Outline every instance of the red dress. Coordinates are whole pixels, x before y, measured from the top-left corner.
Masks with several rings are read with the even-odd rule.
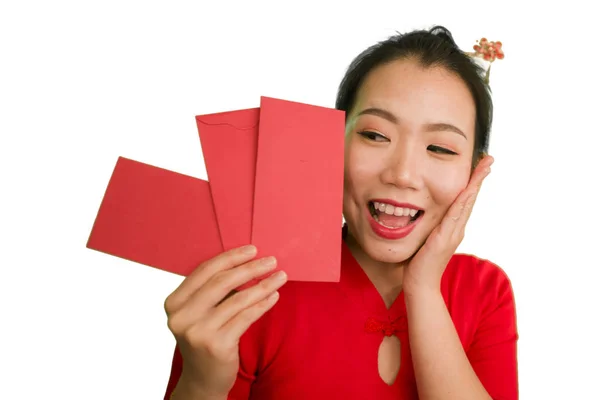
[[[280,301],[243,335],[240,342],[240,368],[237,380],[228,398],[237,400],[352,399],[418,399],[408,339],[405,302],[402,292],[389,311],[377,291],[344,243],[342,247],[342,270],[340,283],[288,282],[280,290]],[[517,333],[515,305],[510,281],[502,270],[491,262],[468,255],[458,254],[453,256],[442,278],[441,290],[468,358],[482,383],[494,400],[513,400],[518,398],[517,359]],[[388,386],[380,377],[378,371],[378,350],[387,326],[387,333],[397,335],[401,343],[401,367],[395,382]],[[176,384],[181,371],[181,357],[176,348],[165,398],[168,399]]]

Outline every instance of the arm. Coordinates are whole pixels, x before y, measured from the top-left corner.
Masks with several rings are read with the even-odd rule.
[[[202,393],[200,388],[194,387],[193,381],[186,378],[182,375],[182,358],[181,354],[176,346],[172,362],[171,370],[168,381],[164,397],[164,400],[235,400],[248,399],[252,382],[254,378],[250,375],[245,373],[241,367],[233,388],[227,397],[212,397]]]
[[[493,293],[492,297],[488,295],[480,308],[481,312],[475,334],[467,351],[467,355],[474,370],[482,383],[495,400],[517,400],[519,396],[518,385],[518,377],[517,346],[518,336],[515,301],[510,281],[500,269],[492,268],[481,280],[483,293]]]
[[[467,400],[492,400],[475,373],[465,353],[441,293],[437,292],[425,292],[406,296],[406,302],[411,352],[419,396],[420,400],[450,400],[454,399]]]
[[[172,362],[171,372],[169,378],[166,391],[164,396],[164,400],[227,400],[226,398],[222,397],[213,398],[202,393],[201,389],[194,386],[193,382],[182,375],[182,357],[177,346],[176,346]]]
[[[406,296],[406,301],[409,324],[410,343],[417,384],[421,399],[478,399],[515,400],[519,399],[518,384],[517,343],[518,337],[514,296],[510,282],[502,270],[488,263],[480,269],[479,284],[469,289],[476,292],[471,302],[474,306],[472,312],[476,328],[466,353],[461,342],[442,296],[439,292],[417,292]]]
[[[474,287],[466,287],[466,293],[473,294],[472,312],[467,312],[465,317],[475,324],[475,335],[469,355],[466,354],[440,290],[440,282],[449,262],[464,237],[465,227],[484,179],[488,176],[493,158],[486,155],[477,165],[467,186],[457,197],[438,226],[434,228],[424,244],[408,263],[405,269],[403,281],[409,328],[410,345],[418,391],[421,400],[492,400],[518,399],[516,380],[516,338],[514,306],[509,282],[504,274],[499,274],[499,269],[483,263],[476,273],[479,280]]]
[[[203,263],[184,279],[178,288],[167,297],[164,304],[168,327],[176,339],[177,347],[165,399],[175,395],[182,398],[191,395],[202,394],[206,399],[206,394],[210,394],[209,398],[213,398],[217,395],[242,400],[248,398],[248,386],[240,378],[240,343],[247,332],[279,299],[278,290],[286,281],[285,273],[281,271],[274,273],[257,284],[239,291],[235,289],[276,269],[276,260],[272,257],[256,259],[256,246],[245,246],[224,252]]]
[[[228,400],[227,396],[213,396],[202,393],[199,388],[194,387],[193,382],[184,379],[180,379],[173,391],[166,399],[171,400]]]

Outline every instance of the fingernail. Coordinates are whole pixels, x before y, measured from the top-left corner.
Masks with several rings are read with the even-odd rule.
[[[245,254],[250,255],[254,255],[257,251],[256,247],[253,245],[249,245],[241,248],[242,253]]]
[[[261,260],[260,262],[260,266],[263,267],[270,267],[276,264],[276,260],[275,257],[270,256],[272,257],[267,257]]]
[[[279,297],[279,292],[276,291],[267,297],[267,301],[269,302],[273,302],[277,300]]]
[[[287,274],[283,271],[279,271],[274,274],[273,275],[273,279],[278,282],[284,281],[287,277]]]

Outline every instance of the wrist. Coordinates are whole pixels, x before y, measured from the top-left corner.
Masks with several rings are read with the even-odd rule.
[[[183,373],[169,400],[227,400],[227,394],[219,394],[211,393],[204,388],[195,380],[185,376]]]
[[[402,287],[406,297],[417,298],[426,297],[424,298],[434,297],[437,295],[441,295],[441,286],[442,274],[430,274],[423,276],[409,269],[405,273],[403,277]]]
[[[428,303],[439,301],[444,301],[440,290],[438,286],[438,288],[422,286],[406,286],[403,288],[406,305],[408,306],[415,303],[419,304]]]

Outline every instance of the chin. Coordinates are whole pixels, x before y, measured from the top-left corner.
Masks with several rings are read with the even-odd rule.
[[[372,259],[379,262],[396,264],[405,262],[414,256],[421,246],[417,245],[413,240],[385,241],[369,238],[364,238],[366,239],[361,245],[365,253]]]
[[[354,245],[359,247],[361,252],[367,257],[374,261],[383,263],[396,264],[402,263],[413,257],[416,252],[420,249],[424,241],[419,241],[418,238],[410,235],[405,238],[397,240],[388,240],[379,237],[371,231],[369,225],[365,226],[361,224],[354,226],[348,221],[349,231],[351,237],[351,241]],[[413,235],[417,232],[412,232]]]

